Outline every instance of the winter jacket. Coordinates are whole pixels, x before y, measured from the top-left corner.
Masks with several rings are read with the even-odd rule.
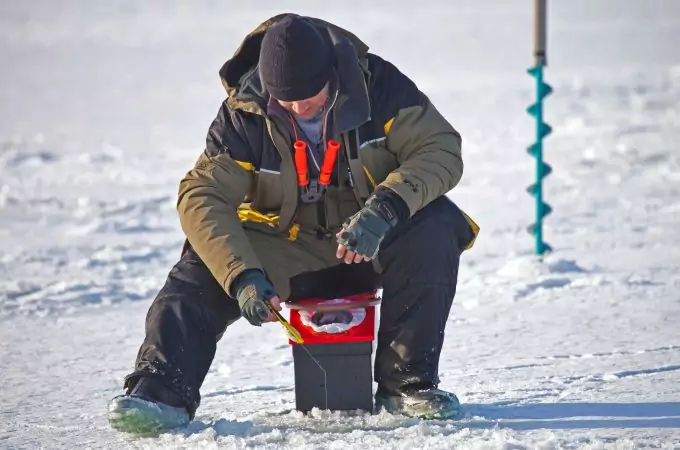
[[[180,183],[178,205],[181,226],[191,245],[227,292],[233,280],[245,269],[262,269],[243,228],[278,234],[293,241],[300,231],[315,225],[329,237],[348,216],[325,223],[313,224],[308,213],[314,206],[301,204],[290,133],[283,118],[267,115],[268,94],[260,81],[257,67],[260,44],[266,29],[286,15],[281,15],[265,21],[246,37],[232,58],[223,65],[220,74],[227,96],[208,132],[205,151]],[[329,114],[332,122],[332,138],[342,144],[333,187],[329,187],[325,202],[342,202],[345,207],[324,205],[325,209],[348,215],[360,208],[364,200],[377,188],[391,190],[405,202],[411,215],[458,184],[463,172],[460,135],[442,116],[414,83],[390,63],[368,51],[368,47],[350,32],[318,19],[308,18],[333,45],[338,85]]]

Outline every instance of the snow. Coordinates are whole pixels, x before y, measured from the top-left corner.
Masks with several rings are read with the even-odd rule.
[[[533,201],[524,189],[533,182],[533,162],[525,152],[534,135],[534,124],[524,109],[533,102],[534,84],[525,71],[532,63],[532,2],[437,1],[417,6],[411,2],[269,2],[94,2],[0,2],[0,271],[0,448],[360,448],[587,449],[680,448],[680,151],[680,6],[677,2],[589,1],[550,2],[547,81],[555,90],[545,103],[546,120],[555,130],[545,142],[545,159],[555,169],[545,182],[545,199],[555,210],[545,221],[545,239],[556,251],[542,260],[532,255],[533,241],[525,230],[533,218]],[[451,314],[440,368],[442,387],[456,392],[467,408],[461,421],[422,421],[398,416],[314,411],[308,418],[294,411],[292,356],[282,330],[274,324],[260,329],[239,321],[226,332],[202,390],[203,401],[195,421],[186,428],[154,438],[138,439],[112,432],[106,421],[107,401],[119,392],[141,342],[145,312],[177,257],[183,240],[174,208],[177,182],[201,152],[205,133],[224,95],[216,71],[253,26],[282,10],[315,15],[349,28],[418,82],[464,137],[465,176],[451,195],[483,228],[475,248],[463,255],[457,297]]]

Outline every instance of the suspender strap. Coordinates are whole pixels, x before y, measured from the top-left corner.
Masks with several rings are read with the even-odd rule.
[[[363,167],[359,158],[359,145],[360,147],[358,132],[355,128],[347,133],[345,133],[343,137],[345,145],[344,146],[347,156],[350,175],[353,181],[354,187],[353,191],[360,205],[363,205],[370,195],[368,181],[364,172]]]

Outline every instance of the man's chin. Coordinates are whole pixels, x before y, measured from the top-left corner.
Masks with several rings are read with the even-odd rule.
[[[322,110],[317,110],[319,111],[311,112],[307,112],[303,114],[299,114],[295,113],[295,115],[298,119],[305,120],[305,121],[313,119],[320,115],[321,111]]]

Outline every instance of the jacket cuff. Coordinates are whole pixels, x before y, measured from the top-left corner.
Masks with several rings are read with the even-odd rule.
[[[408,205],[400,195],[390,188],[383,186],[377,186],[374,192],[373,196],[380,201],[388,204],[397,217],[399,223],[402,223],[409,219],[411,215]]]
[[[240,290],[253,282],[252,281],[260,277],[267,279],[261,270],[257,269],[246,269],[236,276],[228,287],[227,294],[232,298],[236,299]]]
[[[423,197],[422,187],[407,178],[402,174],[395,171],[388,175],[386,179],[380,184],[380,187],[388,188],[397,194],[406,204],[409,210],[409,217],[416,213],[423,205]]]

